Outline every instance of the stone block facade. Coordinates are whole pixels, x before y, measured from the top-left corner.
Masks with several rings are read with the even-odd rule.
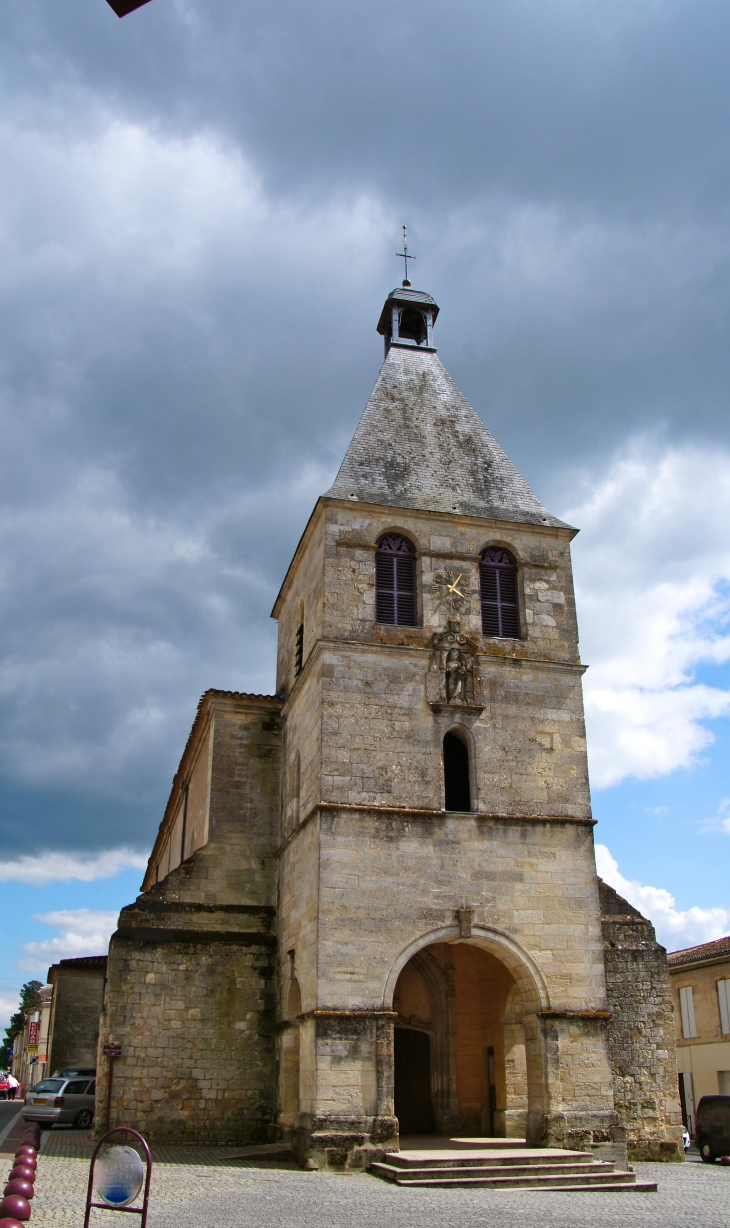
[[[107,962],[105,956],[61,960],[49,969],[48,982],[53,986],[46,1067],[47,1072],[73,1067],[92,1068],[96,1062],[99,1031],[99,1019],[103,1001]]]
[[[122,1044],[122,1057],[115,1061],[111,1124],[132,1126],[152,1140],[181,1142],[225,1142],[254,1141],[267,1138],[272,1119],[274,1075],[275,936],[271,932],[271,911],[260,907],[232,906],[218,910],[202,905],[184,905],[172,910],[165,902],[145,899],[144,903],[124,912],[111,945],[108,988],[102,1021],[101,1044],[116,1041]],[[102,1129],[109,1063],[99,1054],[97,1128]]]

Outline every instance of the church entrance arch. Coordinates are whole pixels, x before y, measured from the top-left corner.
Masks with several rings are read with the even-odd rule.
[[[508,936],[472,933],[468,938],[450,930],[410,954],[406,951],[391,974],[392,1009],[395,1013],[394,1058],[395,1111],[402,1135],[432,1133],[443,1136],[482,1136],[525,1137],[531,1121],[544,1113],[545,1093],[544,1059],[537,1012],[550,1004],[540,977]]]

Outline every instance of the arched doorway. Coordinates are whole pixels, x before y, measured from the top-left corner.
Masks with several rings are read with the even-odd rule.
[[[432,1134],[434,1129],[431,1071],[431,1039],[427,1031],[412,1028],[396,1027],[394,1034],[394,1106],[401,1134],[410,1135]]]
[[[395,1115],[399,1119],[401,1135],[430,1133],[446,1135],[525,1137],[527,1113],[527,1068],[523,1019],[523,995],[514,975],[501,959],[472,940],[433,943],[417,952],[402,968],[395,986],[392,1009],[396,1012],[394,1052]]]

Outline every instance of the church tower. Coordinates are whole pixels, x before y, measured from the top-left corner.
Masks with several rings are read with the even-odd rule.
[[[437,303],[406,285],[388,296],[377,328],[385,340],[385,363],[333,486],[317,502],[273,609],[279,624],[278,693],[285,696],[278,922],[281,962],[280,1123],[314,1163],[362,1163],[369,1150],[395,1145],[400,1133],[506,1134],[555,1147],[621,1143],[612,1090],[600,907],[595,867],[570,546],[576,531],[544,509],[440,363],[434,343]]]
[[[155,1141],[290,1141],[301,1163],[316,1168],[361,1169],[410,1134],[525,1137],[530,1144],[592,1151],[625,1167],[627,1137],[632,1159],[683,1159],[667,957],[648,922],[596,878],[570,547],[576,531],[544,509],[440,363],[434,342],[437,303],[406,283],[387,297],[378,325],[386,350],[380,375],[333,485],[316,503],[274,606],[279,629],[276,695],[207,691],[201,701],[136,902],[123,909],[110,948],[100,1035],[97,1120],[104,1121],[108,1091],[112,1124],[133,1126]]]

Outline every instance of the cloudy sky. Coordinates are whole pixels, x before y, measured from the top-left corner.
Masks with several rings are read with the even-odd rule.
[[[730,9],[716,0],[424,0],[416,7],[373,1],[155,0],[120,22],[102,0],[6,0],[0,9],[0,602],[0,873],[4,914],[0,1003],[13,1002],[16,985],[60,956],[101,951],[119,906],[133,898],[200,693],[209,686],[272,691],[275,629],[268,612],[315,497],[329,485],[375,380],[383,352],[375,328],[383,298],[402,275],[395,254],[404,220],[417,258],[413,279],[441,304],[437,339],[442,360],[549,509],[582,528],[574,547],[600,871],[652,917],[670,949],[730,932],[730,537],[730,75]]]

